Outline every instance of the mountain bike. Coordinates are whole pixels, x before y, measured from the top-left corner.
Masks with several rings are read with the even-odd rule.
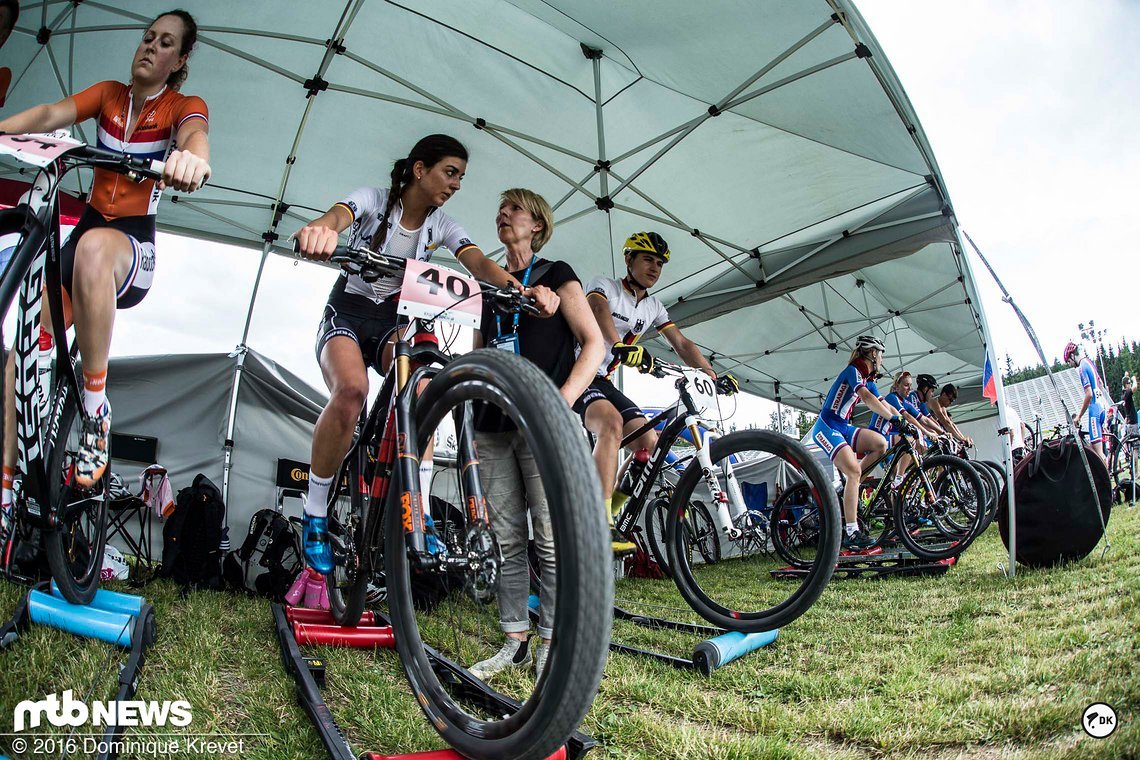
[[[645,507],[652,502],[647,520],[650,547],[663,568],[667,568],[684,599],[707,621],[730,631],[758,632],[786,626],[807,611],[820,595],[833,573],[840,542],[839,506],[826,475],[803,446],[795,440],[770,431],[746,430],[721,435],[708,412],[716,407],[716,387],[706,373],[654,358],[651,375],[676,378],[677,402],[625,438],[627,444],[658,424],[665,423],[656,445],[641,471],[631,473],[630,499],[614,521],[619,532],[629,535]],[[781,566],[770,544],[767,483],[806,483],[818,508],[821,546],[816,560],[797,586],[774,580],[768,571]],[[678,446],[686,433],[689,446]],[[662,514],[664,518],[664,542],[660,533]]]
[[[506,312],[534,308],[517,290],[492,286],[446,268],[358,248],[338,247],[330,260],[369,280],[402,275],[399,311],[412,321],[396,333],[393,362],[370,408],[361,417],[356,436],[330,494],[329,531],[335,566],[327,581],[331,611],[339,623],[350,626],[359,620],[370,590],[386,598],[402,666],[418,703],[443,738],[464,756],[476,758],[547,757],[576,729],[593,701],[607,656],[613,598],[608,531],[596,478],[593,464],[576,420],[550,379],[525,359],[503,350],[482,349],[454,358],[440,348],[433,328],[436,319],[477,327],[484,296]],[[515,713],[502,715],[490,704],[469,701],[470,692],[447,671],[432,666],[436,656],[467,666],[494,653],[503,640],[496,601],[503,558],[481,478],[476,439],[481,417],[493,405],[515,424],[532,453],[549,503],[557,567],[554,635],[544,672],[535,678],[516,677],[501,687],[522,705]],[[453,504],[429,522],[417,467],[442,428],[456,441]],[[427,584],[443,591],[427,601],[418,591]]]
[[[76,604],[88,604],[98,589],[105,541],[109,470],[91,489],[80,488],[75,479],[75,465],[83,414],[76,351],[69,347],[63,313],[60,261],[61,236],[58,197],[65,175],[80,167],[97,167],[120,174],[133,181],[161,179],[164,166],[159,162],[92,147],[67,137],[43,135],[1,135],[0,154],[37,169],[31,189],[15,208],[0,212],[0,234],[18,233],[19,239],[0,273],[0,306],[6,312],[19,292],[14,351],[17,446],[16,470],[21,486],[15,492],[13,514],[7,519],[9,546],[16,535],[33,540],[37,532],[53,577],[65,599]],[[56,346],[55,387],[46,389],[37,370],[39,328],[45,293]]]

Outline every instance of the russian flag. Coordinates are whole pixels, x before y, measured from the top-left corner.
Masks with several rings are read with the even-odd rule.
[[[983,397],[989,399],[992,406],[997,404],[997,395],[996,384],[989,355],[987,351],[984,367],[983,378]]]

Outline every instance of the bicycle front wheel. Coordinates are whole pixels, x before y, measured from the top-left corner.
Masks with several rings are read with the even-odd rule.
[[[55,438],[47,443],[48,498],[56,510],[59,522],[57,527],[43,532],[45,551],[52,575],[65,599],[74,604],[85,605],[90,603],[99,587],[106,534],[106,516],[110,467],[92,489],[80,489],[75,479],[77,456],[79,447],[81,419],[77,400],[69,384],[61,382],[56,385],[61,396],[55,407],[59,410],[56,425],[47,428],[56,430]]]
[[[607,656],[613,605],[613,580],[609,533],[595,467],[575,417],[550,380],[531,363],[508,353],[491,349],[472,352],[446,365],[424,390],[415,405],[416,440],[421,452],[430,441],[439,440],[434,455],[437,466],[446,459],[445,442],[454,439],[461,454],[472,428],[483,430],[488,408],[497,409],[515,431],[480,434],[478,458],[466,454],[453,469],[454,477],[436,476],[431,491],[466,508],[465,547],[457,556],[444,524],[442,542],[428,541],[428,552],[439,552],[438,564],[449,569],[430,605],[417,604],[416,587],[422,588],[431,569],[412,570],[397,493],[407,489],[394,481],[385,508],[385,559],[389,606],[401,663],[419,704],[443,738],[462,755],[473,758],[544,758],[556,751],[577,727],[593,702]],[[531,640],[504,663],[494,659],[506,640],[501,620],[518,620],[516,631],[527,630],[531,608],[526,548],[528,516],[543,544],[539,596],[553,600],[539,624],[551,629],[544,670],[535,673],[539,651]],[[440,658],[470,668],[520,705],[505,716],[441,662]],[[505,506],[508,493],[538,495],[523,514]],[[489,520],[471,519],[485,497]],[[509,467],[495,467],[503,460],[503,449],[509,449]]]
[[[712,476],[716,478],[718,489],[727,490],[730,475],[736,479],[746,500],[745,510],[728,532],[716,517],[721,545],[721,562],[714,564],[701,561],[699,551],[693,551],[690,501],[709,487],[699,460],[692,461],[679,482],[670,509],[666,540],[675,583],[689,604],[708,621],[725,629],[749,633],[772,630],[791,623],[811,607],[831,578],[838,557],[840,538],[840,507],[826,475],[803,446],[788,437],[770,431],[744,430],[715,439],[711,444]],[[758,504],[760,492],[773,493],[777,484],[793,484],[801,480],[809,485],[813,516],[814,553],[802,576],[793,581],[775,579],[772,571],[781,569],[785,561],[775,552],[770,535],[771,525],[769,504]]]
[[[981,478],[971,464],[955,456],[939,455],[924,458],[921,468],[911,468],[899,491],[894,507],[899,537],[907,549],[917,556],[930,560],[941,560],[961,554],[977,536],[985,513],[985,493]]]

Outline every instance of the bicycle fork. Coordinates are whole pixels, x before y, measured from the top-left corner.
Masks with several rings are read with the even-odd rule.
[[[700,435],[695,417],[688,416],[685,421],[697,451],[697,461],[701,468],[701,474],[715,506],[715,521],[720,532],[730,540],[739,539],[744,533],[737,525],[740,517],[746,513],[747,509],[739,483],[731,466],[730,457],[726,458],[719,468],[715,467],[710,454],[711,444],[716,434],[710,431]],[[722,489],[717,473],[718,468],[724,479],[726,488]]]

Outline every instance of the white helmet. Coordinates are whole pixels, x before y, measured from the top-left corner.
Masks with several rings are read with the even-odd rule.
[[[878,338],[872,335],[863,335],[856,338],[855,347],[857,350],[870,349],[876,349],[885,352],[885,344]]]

